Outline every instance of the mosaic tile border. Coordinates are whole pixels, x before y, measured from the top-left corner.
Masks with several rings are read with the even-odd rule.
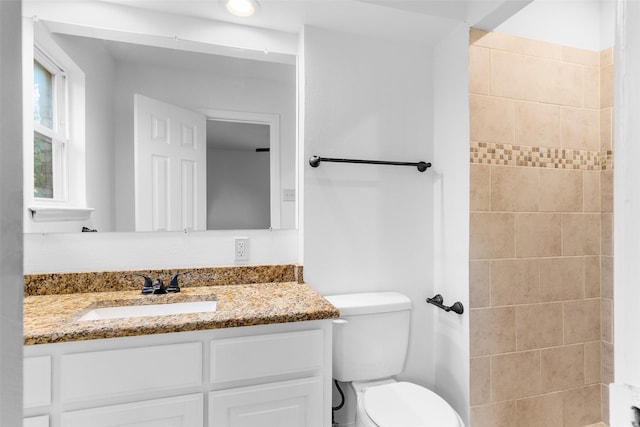
[[[597,151],[539,147],[472,141],[470,147],[470,163],[475,164],[535,167],[580,170],[613,170],[613,154],[611,150]]]

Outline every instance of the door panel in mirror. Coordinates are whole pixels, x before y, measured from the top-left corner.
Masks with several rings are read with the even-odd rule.
[[[193,231],[206,229],[206,162],[207,158],[206,135],[206,117],[202,114],[137,94],[134,94],[134,130],[135,188],[136,200],[135,207],[136,231]]]

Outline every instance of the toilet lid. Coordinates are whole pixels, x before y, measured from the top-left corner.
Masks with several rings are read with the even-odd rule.
[[[411,427],[460,427],[458,416],[451,406],[442,398],[426,388],[407,382],[397,382],[378,386],[374,386],[366,389],[364,393],[364,407],[368,416],[380,427],[398,426]]]

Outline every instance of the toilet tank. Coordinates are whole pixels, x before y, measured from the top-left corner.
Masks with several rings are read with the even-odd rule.
[[[372,380],[393,376],[402,372],[408,347],[411,303],[409,297],[397,292],[376,292],[326,296],[325,298],[340,310],[340,319],[334,320],[333,335],[333,377],[343,382]]]

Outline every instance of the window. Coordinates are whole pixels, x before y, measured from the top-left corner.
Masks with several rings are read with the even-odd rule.
[[[79,231],[82,226],[91,226],[88,220],[93,209],[87,207],[85,142],[86,138],[85,92],[86,82],[85,74],[78,64],[58,42],[41,22],[32,22],[33,38],[29,37],[28,19],[25,23],[23,80],[25,97],[23,104],[23,118],[25,126],[23,150],[24,154],[24,229],[26,233]]]
[[[34,126],[33,147],[34,199],[62,201],[66,200],[66,150],[68,137],[66,120],[67,104],[67,84],[64,71],[42,51],[36,47],[34,51],[33,88],[33,116]]]

